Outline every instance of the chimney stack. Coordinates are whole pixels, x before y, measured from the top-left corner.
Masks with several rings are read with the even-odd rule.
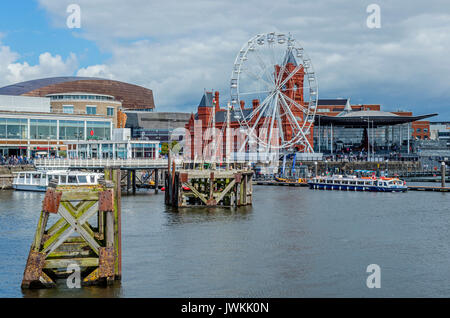
[[[245,103],[242,99],[240,102],[240,106],[242,110],[243,109],[245,108]]]
[[[215,91],[215,110],[216,112],[220,111],[219,100],[219,92],[217,91]]]

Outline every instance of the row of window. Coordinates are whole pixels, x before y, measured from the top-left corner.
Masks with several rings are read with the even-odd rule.
[[[81,158],[120,158],[124,159],[127,158],[127,150],[125,144],[115,144],[115,154],[113,151],[113,144],[102,144],[101,146],[94,144],[89,145],[89,149],[86,144],[79,144],[78,147],[78,151],[73,149],[69,151],[69,157],[73,158],[78,155]],[[159,150],[157,145],[153,144],[139,144],[131,143],[131,154],[133,158],[155,158]]]
[[[30,139],[57,139],[57,120],[30,119],[29,127],[27,119],[5,118],[0,118],[0,139],[28,139],[28,129],[29,131]],[[59,120],[59,140],[81,140],[85,139],[85,121]],[[105,139],[110,140],[111,128],[109,122],[86,121],[86,128],[87,134],[86,139],[97,139],[101,140]]]
[[[53,95],[55,96],[50,96],[50,99],[53,100],[71,100],[69,99],[78,100],[114,100],[114,98],[109,96],[86,95]]]
[[[91,115],[96,115],[97,113],[97,107],[95,106],[86,106],[86,114]],[[63,113],[69,114],[73,114],[74,112],[74,106],[72,105],[63,105]],[[107,107],[107,116],[114,116],[114,107]]]

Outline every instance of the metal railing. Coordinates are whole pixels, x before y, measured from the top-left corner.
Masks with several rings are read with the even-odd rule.
[[[128,167],[132,168],[149,167],[160,167],[162,168],[167,167],[167,159],[100,159],[35,159],[35,167],[58,168],[73,168],[77,167],[81,168],[112,167]],[[175,160],[176,165],[180,165],[182,161]]]
[[[168,158],[149,159],[145,158],[123,159],[67,159],[55,158],[53,159],[41,158],[35,160],[34,163],[35,167],[40,168],[51,168],[55,169],[59,168],[63,169],[74,168],[100,168],[109,167],[132,168],[138,169],[139,168],[167,168],[168,164]],[[171,162],[175,162],[177,167],[201,166],[207,162],[202,162],[190,160],[185,160],[181,158],[173,158]],[[248,162],[242,161],[230,161],[231,165],[236,166],[240,168],[244,167],[248,167]],[[221,164],[217,163],[217,169],[221,169],[227,165],[223,161]]]

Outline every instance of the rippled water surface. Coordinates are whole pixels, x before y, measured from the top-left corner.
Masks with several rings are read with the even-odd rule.
[[[310,190],[306,188],[267,186],[255,186],[253,207],[237,209],[197,209],[174,212],[164,207],[163,193],[141,192],[134,196],[123,196],[122,221],[123,276],[121,284],[107,288],[92,287],[75,290],[62,285],[57,289],[21,292],[20,285],[26,260],[38,220],[43,193],[0,191],[0,297],[72,297],[341,297],[450,297],[450,194],[428,192],[376,193]],[[381,289],[366,288],[366,269],[369,264],[378,264],[381,268]]]

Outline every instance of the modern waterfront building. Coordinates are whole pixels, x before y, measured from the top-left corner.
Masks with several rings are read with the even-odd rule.
[[[79,93],[73,95],[80,95],[95,94],[101,96],[112,96],[116,101],[121,102],[123,108],[128,110],[151,111],[155,108],[153,94],[152,90],[136,85],[108,79],[88,77],[53,77],[34,80],[18,83],[0,88],[0,95],[29,96],[39,97],[54,96],[69,93]],[[57,97],[51,101],[56,101],[61,97]],[[97,102],[103,99],[99,99],[96,99]],[[81,100],[85,99],[82,96]],[[79,94],[81,92],[84,94]]]
[[[168,142],[174,129],[179,128],[184,128],[189,121],[190,117],[190,113],[174,112],[151,112],[129,111],[125,111],[127,118],[125,127],[131,129],[131,136],[133,139],[152,140],[163,142]]]
[[[68,149],[63,142],[70,140],[110,140],[112,137],[113,119],[107,117],[95,115],[59,114],[40,112],[25,112],[3,111],[0,111],[0,155],[9,156],[15,155],[17,156],[54,155],[58,155],[59,151],[64,151]]]
[[[127,141],[85,141],[75,142],[77,141],[66,142],[68,158],[75,159],[79,158],[82,159],[89,159],[93,158],[98,159],[129,159],[134,158],[157,159],[159,158],[159,142],[155,141],[145,141],[129,140]]]
[[[160,146],[159,141],[137,140],[131,140],[131,132],[129,128],[125,128],[123,129],[113,129],[112,138],[111,140],[99,140],[65,141],[64,143],[67,147],[67,152],[68,158],[75,159],[127,159],[136,158],[155,159],[159,158]]]
[[[415,116],[410,112],[399,111],[395,112],[389,112],[381,111],[380,106],[375,104],[365,105],[351,105],[349,99],[323,99],[318,102],[317,112],[315,118],[314,141],[314,148],[316,152],[332,153],[342,151],[355,151],[386,152],[393,151],[409,153],[412,149],[412,142],[415,140],[424,140],[429,139],[430,133],[429,121],[424,121],[423,119],[435,116],[438,114],[431,114]]]
[[[450,145],[450,122],[430,122],[430,139],[435,140],[446,140]]]
[[[51,109],[50,98],[42,97],[13,96],[7,95],[0,95],[0,111],[12,111],[21,112],[19,111],[28,112],[50,112]]]
[[[114,96],[108,95],[77,92],[73,92],[69,93],[50,94],[46,95],[50,100],[51,107],[50,111],[53,113],[66,114],[95,115],[100,115],[113,118],[114,127],[117,127],[117,119],[118,113],[122,108],[122,103],[114,98]]]
[[[147,113],[154,110],[153,92],[149,89],[135,85],[117,81],[99,78],[81,77],[53,77],[22,82],[0,88],[0,155],[10,156],[14,155],[33,156],[37,154],[46,155],[57,155],[59,151],[67,150],[67,146],[62,141],[83,141],[92,140],[103,141],[112,140],[112,128],[124,128],[127,116],[121,111],[125,109]]]

